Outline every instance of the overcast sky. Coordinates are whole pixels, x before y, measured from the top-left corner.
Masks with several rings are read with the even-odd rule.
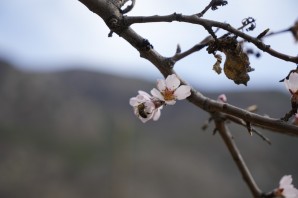
[[[85,68],[131,76],[145,77],[152,80],[161,76],[155,67],[146,60],[139,57],[139,53],[121,38],[115,35],[111,38],[107,37],[109,30],[101,19],[90,11],[77,0],[0,0],[0,55],[7,58],[11,61],[24,69],[45,70],[55,70],[81,66]],[[236,27],[240,26],[242,19],[251,16],[257,20],[257,28],[249,34],[256,36],[265,29],[278,30],[290,27],[298,18],[298,0],[273,1],[263,0],[252,0],[248,1],[230,0],[228,5],[217,10],[207,12],[205,18],[227,22]],[[207,34],[205,30],[199,26],[174,22],[175,23],[140,24],[132,26],[136,31],[151,42],[156,50],[164,56],[172,56],[178,43],[181,45],[182,50],[186,50],[205,38]],[[176,71],[187,81],[199,86],[211,89],[244,89],[243,85],[236,85],[222,74],[218,76],[212,69],[215,59],[203,50],[174,65]],[[288,71],[295,68],[295,64],[281,61],[263,53],[261,59],[251,58],[251,66],[255,68],[254,72],[250,73],[251,80],[248,84],[248,88],[277,88],[281,89],[283,85],[277,82],[287,75]],[[136,0],[136,7],[127,15],[152,15],[157,14],[162,15],[174,13],[191,14],[198,13],[208,4],[208,0]],[[286,54],[298,55],[298,46],[289,32],[285,34],[271,37],[264,41],[276,49]]]

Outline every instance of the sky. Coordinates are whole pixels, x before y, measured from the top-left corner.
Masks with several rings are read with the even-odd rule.
[[[101,18],[91,12],[81,3],[77,0],[0,0],[0,55],[25,70],[52,71],[77,68],[107,72],[113,74],[136,77],[154,81],[162,76],[150,62],[140,57],[138,52],[124,40],[115,34],[112,38],[108,37],[109,30]],[[250,73],[251,80],[248,82],[248,86],[234,84],[231,80],[227,79],[224,74],[218,75],[211,69],[216,60],[204,50],[202,50],[175,64],[175,69],[180,76],[192,85],[211,90],[231,89],[238,90],[259,88],[260,89],[284,89],[284,84],[277,82],[286,76],[290,70],[296,68],[295,64],[282,61],[263,52],[260,59],[250,58],[251,66],[256,70]],[[248,34],[256,36],[267,28],[274,31],[282,30],[293,25],[298,18],[297,8],[298,0],[271,1],[259,0],[242,1],[238,0],[229,0],[227,6],[221,7],[215,11],[208,11],[203,18],[226,22],[236,27],[240,26],[242,19],[253,16],[256,20],[256,29]],[[172,56],[175,52],[178,43],[184,51],[198,43],[208,35],[205,29],[197,25],[174,22],[172,23],[137,24],[131,27],[143,37],[147,38],[157,51],[164,56]],[[206,0],[186,0],[182,1],[172,0],[137,0],[134,9],[127,15],[134,16],[166,15],[175,12],[189,15],[200,12],[210,2]],[[294,56],[298,54],[298,45],[290,33],[273,36],[265,39],[265,44],[270,44],[272,48],[284,53]],[[225,32],[219,31],[218,36]]]

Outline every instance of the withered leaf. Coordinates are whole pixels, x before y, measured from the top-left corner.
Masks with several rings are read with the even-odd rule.
[[[222,49],[226,56],[226,59],[224,65],[224,72],[226,76],[230,79],[234,81],[235,84],[242,84],[247,85],[247,83],[250,79],[248,72],[250,72],[254,70],[254,69],[250,67],[250,63],[247,54],[243,52],[241,45],[238,42],[237,45],[235,49],[234,50],[230,49]]]
[[[214,55],[214,56],[217,60],[215,64],[213,65],[213,69],[217,74],[221,74],[222,70],[221,66],[220,65],[222,61],[222,59],[221,55],[217,54]]]
[[[214,54],[217,50],[222,52],[226,55],[226,59],[224,65],[224,72],[227,77],[228,78],[234,81],[235,84],[242,84],[247,85],[247,83],[250,79],[248,72],[250,72],[254,70],[254,69],[250,67],[250,63],[247,54],[243,51],[242,46],[236,39],[235,37],[226,37],[215,41],[211,41],[207,49],[208,53],[212,53]]]

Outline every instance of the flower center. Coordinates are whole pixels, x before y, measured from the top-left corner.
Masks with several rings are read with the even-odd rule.
[[[163,93],[163,96],[166,101],[175,100],[174,91],[170,91],[170,90],[166,88]]]

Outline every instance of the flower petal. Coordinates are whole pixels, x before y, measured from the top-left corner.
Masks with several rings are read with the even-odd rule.
[[[159,91],[163,92],[166,88],[166,84],[165,80],[157,80],[157,87]]]
[[[285,85],[288,90],[292,90],[291,91],[293,94],[297,92],[298,90],[298,73],[296,72],[292,72],[289,77],[289,79],[287,79],[283,82],[285,82]]]
[[[164,102],[168,105],[173,105],[177,102],[174,100],[167,100]]]
[[[191,95],[191,91],[190,93],[191,87],[187,85],[180,85],[182,86],[178,87],[174,93],[174,94],[176,98],[176,99],[181,100],[186,98]]]
[[[131,98],[130,97],[129,104],[132,106],[136,106],[140,104],[139,100],[135,97]]]
[[[296,198],[297,195],[298,197],[298,190],[294,188],[289,188],[291,189],[284,189],[284,191],[282,193],[283,196],[287,198]]]
[[[282,177],[280,181],[280,187],[283,187],[287,185],[291,185],[292,181],[292,176],[290,175],[286,175]]]
[[[171,91],[172,91],[179,87],[180,83],[181,83],[180,81],[175,74],[171,74],[173,75],[169,75],[166,79],[166,87]]]
[[[161,114],[161,112],[159,108],[158,109],[157,108],[153,114],[153,120],[156,121],[158,120]]]
[[[151,119],[151,117],[144,118],[140,116],[138,116],[140,120],[144,123],[145,123]]]
[[[155,88],[154,87],[151,91],[151,93],[152,95],[160,100],[164,101],[165,100],[163,96],[160,92],[161,91],[159,91]]]
[[[147,92],[140,90],[138,91],[139,95],[140,95],[149,100],[151,97]]]
[[[279,189],[283,190],[281,191],[281,195],[286,198],[297,198],[298,196],[298,190],[293,186],[292,181],[292,176],[290,175],[286,175],[282,177],[279,183],[280,184]]]

